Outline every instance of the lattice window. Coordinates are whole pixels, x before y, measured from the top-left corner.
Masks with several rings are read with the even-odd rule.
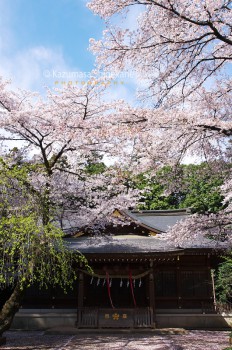
[[[207,272],[203,271],[181,271],[180,274],[181,284],[180,282],[181,288],[181,296],[186,297],[204,297],[208,295],[208,290],[209,282]]]
[[[176,271],[158,271],[155,277],[155,290],[156,296],[161,297],[173,297],[177,296],[177,278]]]

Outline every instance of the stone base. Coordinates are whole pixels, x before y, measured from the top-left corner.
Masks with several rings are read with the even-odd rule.
[[[230,329],[232,325],[232,314],[228,315],[216,314],[188,314],[180,313],[178,314],[156,314],[156,322],[158,328],[180,328],[182,327],[186,329],[211,329],[211,330],[215,329],[219,330]]]
[[[176,329],[213,329],[218,330],[231,329],[232,325],[232,314],[210,314],[194,313],[195,310],[181,310],[181,313],[176,310],[166,310],[166,313],[162,312],[160,310],[155,313],[155,320],[154,327],[150,329]],[[75,328],[77,317],[77,311],[74,309],[21,309],[15,316],[11,329],[14,330],[46,330],[59,327]]]
[[[3,345],[7,344],[6,343],[6,337],[0,337],[0,346]]]

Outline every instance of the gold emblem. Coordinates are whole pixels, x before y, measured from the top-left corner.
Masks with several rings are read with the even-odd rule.
[[[119,320],[120,316],[118,313],[114,313],[112,316],[113,320]]]
[[[127,314],[122,314],[122,318],[125,319],[127,319]]]

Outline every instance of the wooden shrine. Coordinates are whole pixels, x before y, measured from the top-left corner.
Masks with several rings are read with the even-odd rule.
[[[169,210],[167,211],[115,211],[114,215],[123,220],[124,216],[130,223],[109,228],[110,234],[100,237],[86,235],[79,232],[66,238],[69,248],[80,252],[84,254],[93,270],[93,274],[88,273],[81,265],[77,267],[78,280],[75,284],[73,289],[66,295],[60,290],[37,291],[29,290],[23,304],[23,308],[54,309],[69,309],[76,310],[76,327],[81,328],[150,328],[157,326],[156,314],[182,313],[206,314],[215,312],[215,306],[214,285],[211,271],[217,263],[217,254],[209,247],[205,246],[200,248],[192,246],[185,248],[176,247],[161,234],[166,232],[168,227],[186,218],[189,214],[187,210]]]

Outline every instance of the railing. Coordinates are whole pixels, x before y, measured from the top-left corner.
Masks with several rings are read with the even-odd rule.
[[[216,307],[215,304],[211,303],[213,302],[207,301],[209,302],[202,302],[201,305],[202,313],[205,314],[210,314],[218,312],[216,311]]]
[[[153,316],[152,309],[148,308],[137,308],[139,309],[134,309],[134,328],[147,328],[151,327],[153,322],[152,321]]]
[[[98,309],[96,308],[79,308],[77,314],[77,327],[88,328],[97,328],[98,326]]]
[[[77,312],[77,327],[80,328],[149,328],[153,326],[153,314],[151,308],[120,309],[106,309],[90,308],[79,308]]]

